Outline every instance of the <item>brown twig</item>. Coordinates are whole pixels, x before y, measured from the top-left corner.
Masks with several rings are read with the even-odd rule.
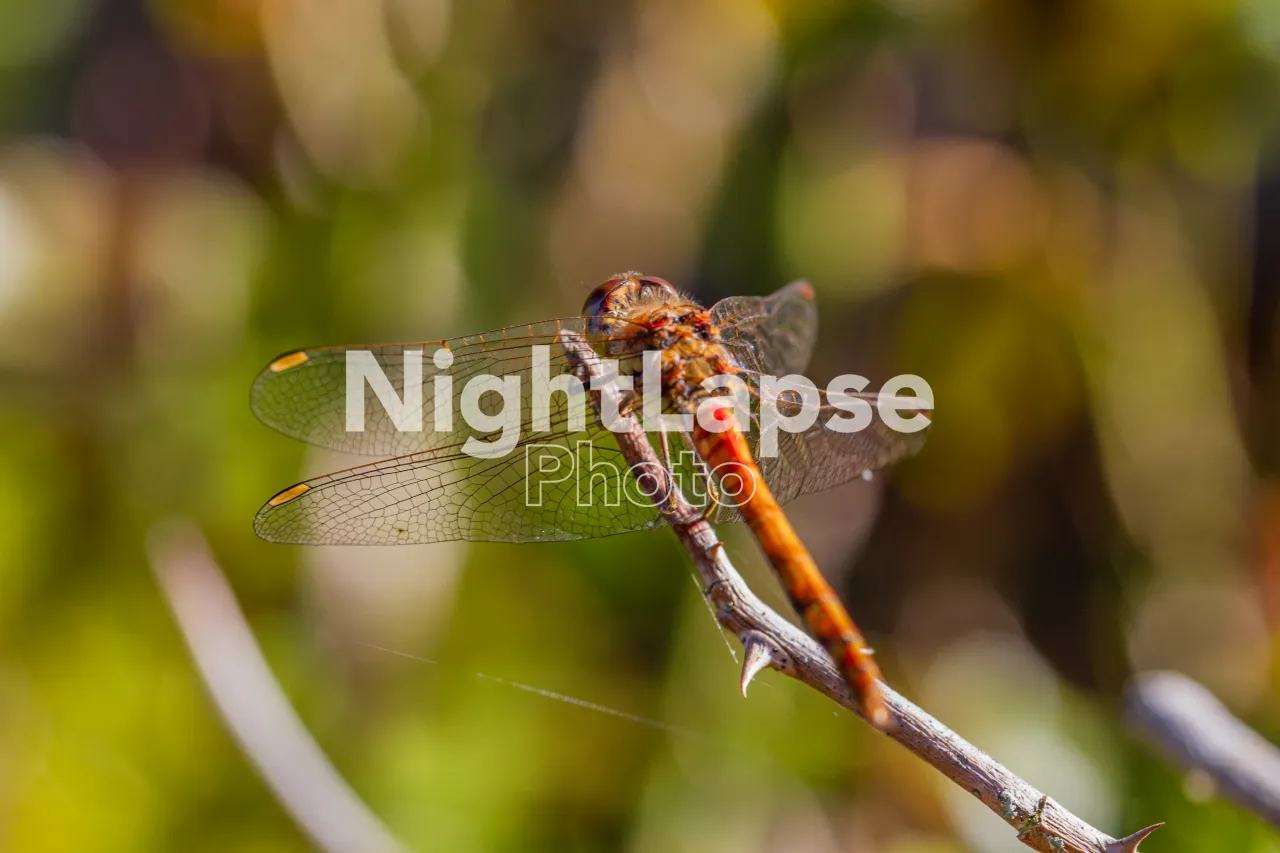
[[[818,643],[755,596],[729,560],[723,545],[701,511],[688,504],[657,457],[654,447],[638,422],[633,421],[630,428],[613,433],[644,494],[668,498],[654,502],[692,560],[720,624],[737,636],[744,646],[743,693],[755,673],[768,666],[805,683],[856,714],[860,709],[834,662]],[[1123,839],[1112,838],[1065,809],[889,687],[882,686],[893,720],[886,734],[973,795],[1017,830],[1019,839],[1030,848],[1048,853],[1136,853],[1140,842],[1162,824],[1148,827]],[[603,396],[608,410],[619,411],[618,389],[598,380],[605,375],[599,358],[580,335],[563,332],[560,341],[576,374],[590,389],[591,402],[599,413]]]
[[[1205,774],[1228,799],[1257,814],[1276,826],[1280,826],[1280,750],[1237,718],[1211,693],[1196,681],[1174,672],[1150,672],[1137,675],[1130,681],[1125,698],[1126,717],[1130,724],[1178,766]]]
[[[149,546],[150,562],[208,691],[230,731],[288,813],[315,845],[326,853],[404,853],[405,849],[359,798],[331,764],[303,725],[270,671],[223,574],[195,526],[187,525],[156,532]]]

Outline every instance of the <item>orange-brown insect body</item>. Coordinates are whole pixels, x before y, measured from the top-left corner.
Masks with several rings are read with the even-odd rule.
[[[606,355],[625,355],[647,350],[662,352],[662,385],[675,409],[692,413],[704,392],[700,384],[709,376],[736,372],[735,363],[721,342],[719,332],[707,311],[695,301],[679,292],[666,280],[634,273],[627,273],[607,280],[588,297],[582,314],[597,318],[592,328],[602,332],[616,331],[616,327],[625,325],[628,329],[643,328],[643,334],[629,336],[621,335],[611,343]]]
[[[868,720],[878,727],[885,728],[890,720],[878,683],[880,673],[852,619],[815,564],[767,486],[742,433],[736,427],[715,433],[695,423],[693,440],[699,454],[713,471],[742,478],[740,494],[751,496],[736,507],[782,580],[792,603],[817,639],[823,642],[842,669]],[[706,394],[700,384],[708,376],[738,371],[707,311],[662,279],[629,273],[607,280],[588,297],[583,314],[597,318],[595,328],[607,332],[614,326],[643,327],[644,333],[630,338],[620,335],[611,342],[608,355],[627,355],[647,349],[662,351],[662,384],[673,408],[692,414]],[[732,417],[732,409],[727,406],[719,412]]]
[[[889,715],[878,684],[882,674],[867,648],[863,637],[835,592],[825,579],[767,486],[741,432],[734,428],[715,434],[695,423],[694,441],[700,455],[713,470],[742,478],[740,493],[751,496],[737,507],[772,566],[778,573],[792,603],[816,638],[821,641],[839,665],[859,701],[868,720],[881,729],[889,724]],[[730,415],[732,410],[727,408],[720,411]]]

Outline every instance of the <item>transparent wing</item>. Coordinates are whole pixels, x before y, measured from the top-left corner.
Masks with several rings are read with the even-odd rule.
[[[611,435],[597,426],[580,433],[561,433],[544,441],[530,440],[502,458],[480,459],[452,450],[423,452],[364,465],[308,480],[280,492],[262,507],[255,518],[255,532],[268,541],[308,544],[409,544],[459,540],[503,542],[554,541],[596,537],[650,528],[660,520],[652,501],[641,493]]]
[[[364,347],[325,347],[288,353],[275,360],[256,380],[252,394],[253,410],[264,422],[290,436],[344,452],[396,457],[309,480],[278,493],[259,512],[254,525],[260,536],[275,541],[320,544],[410,544],[458,539],[517,542],[595,537],[651,527],[659,518],[651,502],[639,493],[613,438],[584,406],[582,424],[575,422],[574,405],[562,394],[553,395],[545,429],[535,433],[531,401],[534,346],[546,345],[550,378],[568,371],[559,335],[575,331],[604,352],[610,342],[634,334],[614,323],[608,336],[588,330],[588,318],[574,317],[512,327],[446,341]],[[776,456],[760,456],[758,413],[747,438],[770,487],[781,501],[830,487],[893,463],[918,449],[924,435],[894,432],[878,418],[862,433],[844,434],[823,427],[836,410],[823,402],[816,427],[801,433],[779,432]],[[797,282],[768,297],[735,297],[716,304],[711,313],[750,387],[759,388],[758,374],[784,375],[805,369],[817,331],[811,288]],[[408,431],[394,421],[371,384],[361,386],[365,429],[353,433],[347,424],[347,356],[352,350],[363,350],[404,400],[407,354],[421,362],[421,431]],[[495,394],[480,400],[480,411],[495,416],[508,409],[519,413],[515,452],[498,459],[477,458],[462,451],[466,440],[493,441],[501,430],[470,426],[461,415],[461,387],[481,372],[500,378],[519,377],[519,399],[505,406]],[[438,348],[451,352],[451,427],[437,430],[434,379],[440,372],[432,358]],[[736,520],[736,512],[721,509],[719,520]],[[678,471],[689,484],[698,485],[691,472]]]
[[[763,474],[767,486],[780,503],[786,503],[802,495],[823,491],[881,470],[915,454],[923,445],[928,429],[910,433],[900,432],[884,421],[877,411],[866,428],[856,432],[843,433],[831,429],[826,425],[831,417],[848,417],[848,413],[824,402],[820,405],[816,422],[806,430],[793,433],[780,428],[776,434],[776,453],[768,454],[762,447],[759,412],[753,413],[751,426],[746,437],[753,458]],[[724,505],[716,511],[715,521],[739,521],[737,510]],[[905,410],[900,413],[909,418],[913,412]],[[873,395],[867,402],[875,407]],[[784,413],[794,415],[797,411],[793,409]]]
[[[847,417],[847,413],[829,404],[824,395],[820,401],[815,425],[802,432],[779,431],[776,455],[761,455],[759,411],[755,413],[746,439],[772,493],[783,503],[804,494],[822,491],[889,466],[919,451],[927,431],[902,433],[890,427],[876,412],[867,428],[855,433],[840,433],[824,426],[833,417]],[[760,377],[766,375],[777,377],[805,371],[817,337],[817,314],[812,287],[805,281],[794,282],[767,297],[730,297],[712,307],[712,319],[722,326],[721,337],[742,369],[741,376],[754,393],[753,404],[759,405]],[[737,520],[737,512],[724,506],[718,512],[718,521]],[[877,394],[850,394],[876,406]],[[797,407],[780,406],[787,415],[798,414]]]
[[[583,432],[566,432],[520,443],[511,454],[495,459],[476,458],[451,448],[417,453],[364,465],[304,481],[280,492],[260,509],[254,521],[257,534],[270,541],[306,544],[413,544],[455,540],[510,542],[555,541],[597,537],[652,528],[660,521],[651,499],[642,494],[611,434],[595,423]],[[858,434],[839,434],[818,425],[802,433],[779,432],[777,456],[756,457],[771,490],[781,502],[828,488],[885,466],[917,450],[924,434],[898,434],[879,421]],[[705,505],[707,497],[687,461],[677,464],[676,478],[686,496],[696,506]],[[736,511],[722,506],[716,513],[716,522],[740,521]],[[759,434],[747,436],[754,455],[759,451]]]
[[[399,456],[454,446],[479,435],[486,427],[472,428],[461,415],[462,390],[474,375],[519,379],[519,398],[509,409],[519,415],[519,440],[535,436],[532,406],[532,372],[535,347],[547,346],[549,377],[567,372],[566,356],[557,339],[562,332],[571,331],[602,347],[621,336],[624,321],[613,321],[611,336],[587,331],[588,318],[572,317],[510,327],[450,340],[417,343],[320,347],[287,353],[274,360],[256,379],[251,392],[251,407],[260,420],[280,432],[309,443],[347,453],[377,456]],[[370,361],[386,376],[398,400],[406,401],[405,377],[414,362],[422,366],[418,389],[422,405],[409,407],[412,414],[420,414],[420,430],[394,420],[372,384],[356,375],[355,380],[364,388],[356,401],[364,407],[363,431],[348,429],[347,378],[349,356]],[[452,388],[448,393],[450,427],[437,430],[436,375],[452,376]],[[493,416],[502,411],[498,395],[489,394],[480,399],[480,411]],[[551,418],[564,415],[568,405],[563,393],[551,395]],[[436,366],[435,353],[446,349],[452,356],[451,364],[442,369]],[[562,418],[556,429],[562,431],[568,422]]]
[[[812,287],[807,282],[796,281],[765,297],[731,297],[720,301],[710,308],[712,321],[721,327],[721,339],[740,366],[751,372],[779,376],[804,372],[811,357],[817,335],[817,314]]]
[[[567,371],[566,359],[557,338],[564,331],[577,332],[603,352],[610,341],[628,336],[626,321],[613,320],[609,336],[588,330],[589,317],[568,317],[515,326],[449,340],[379,345],[327,346],[289,352],[275,359],[255,380],[251,393],[251,408],[264,423],[291,437],[341,452],[374,456],[398,456],[456,445],[477,434],[461,416],[461,390],[472,377],[482,374],[519,380],[520,440],[534,436],[531,400],[534,347],[548,347],[548,374],[553,377]],[[723,300],[712,308],[713,319],[724,324],[723,337],[733,356],[749,371],[781,375],[802,370],[811,353],[816,330],[816,314],[809,285],[796,282],[768,297],[736,297]],[[349,352],[369,359],[388,380],[398,399],[405,400],[406,355],[421,364],[420,395],[420,430],[396,424],[371,383],[360,379],[364,422],[361,432],[348,429],[347,376]],[[450,429],[436,429],[437,406],[435,376],[445,373],[452,377]],[[453,360],[447,368],[438,368],[433,356],[440,349],[448,350]],[[552,396],[553,416],[566,406],[563,395]],[[489,395],[490,408],[497,402]]]
[[[799,433],[779,432],[777,456],[758,459],[767,482],[780,502],[787,502],[801,495],[822,491],[888,467],[917,453],[923,445],[928,430],[906,433],[895,430],[877,416],[867,428],[855,433],[839,433],[821,426],[831,412],[830,407],[824,407],[816,426]]]

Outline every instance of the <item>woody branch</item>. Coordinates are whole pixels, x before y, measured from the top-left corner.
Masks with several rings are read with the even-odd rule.
[[[1204,686],[1186,676],[1172,672],[1147,672],[1134,676],[1126,690],[1125,715],[1128,722],[1175,765],[1210,779],[1224,797],[1264,818],[1274,826],[1280,827],[1280,750],[1238,718]]]
[[[644,494],[656,496],[655,505],[691,558],[719,623],[738,637],[745,650],[741,686],[744,696],[750,680],[764,668],[777,669],[814,689],[857,714],[860,708],[835,663],[820,645],[757,598],[734,567],[702,511],[690,505],[675,486],[640,424],[633,419],[629,427],[613,433]],[[1061,806],[886,685],[881,686],[893,720],[886,734],[974,796],[1018,831],[1018,838],[1030,848],[1048,853],[1136,853],[1140,841],[1163,824],[1156,824],[1119,840],[1109,836]],[[565,332],[560,340],[575,374],[590,390],[589,397],[596,411],[619,411],[619,390],[606,380],[601,360],[580,335]]]

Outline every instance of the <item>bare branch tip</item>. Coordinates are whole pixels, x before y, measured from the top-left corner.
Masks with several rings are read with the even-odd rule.
[[[1139,844],[1155,831],[1164,826],[1164,822],[1160,822],[1142,829],[1124,838],[1113,841],[1104,848],[1106,853],[1137,853]]]

